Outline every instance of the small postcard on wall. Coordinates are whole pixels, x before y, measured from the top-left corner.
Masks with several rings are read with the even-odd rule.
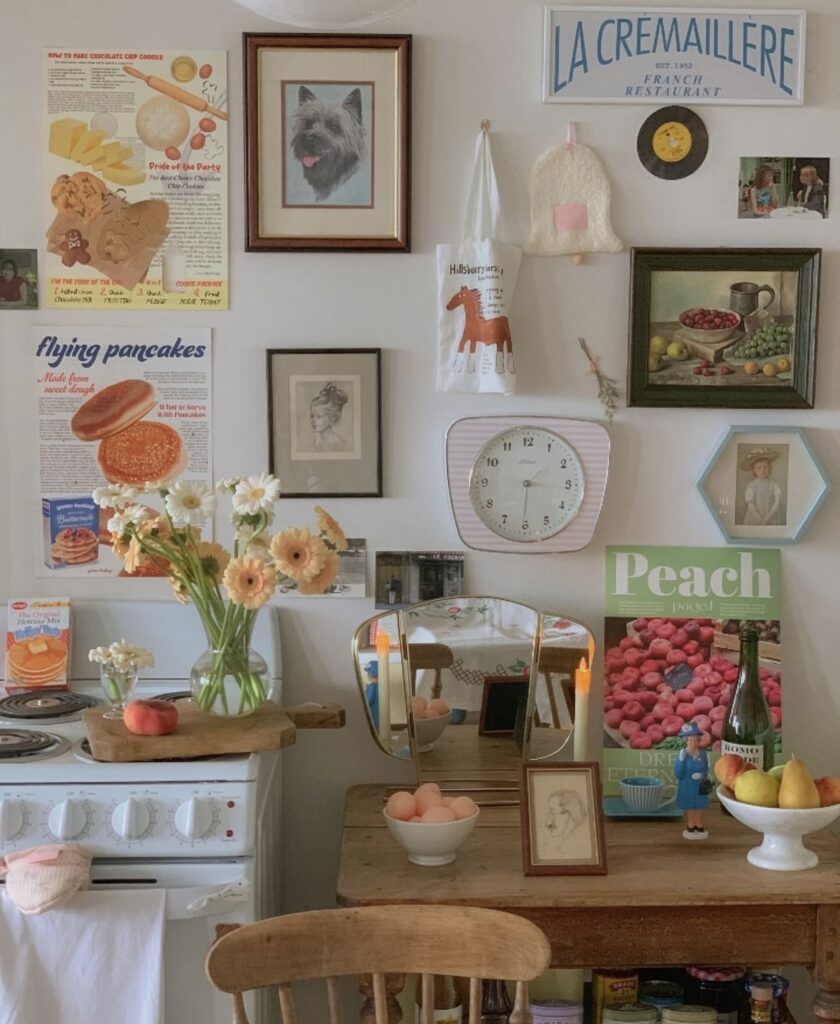
[[[0,312],[12,310],[37,309],[39,305],[38,296],[38,270],[37,249],[14,249],[0,248]]]
[[[464,553],[457,551],[385,551],[376,553],[375,588],[375,607],[380,608],[403,608],[422,601],[458,596],[464,594]]]
[[[786,219],[821,220],[828,217],[830,160],[826,157],[811,157],[752,156],[740,158],[737,211],[739,219],[774,220]]]

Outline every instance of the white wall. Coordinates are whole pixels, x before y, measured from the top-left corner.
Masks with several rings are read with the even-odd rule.
[[[575,339],[584,334],[608,371],[622,380],[625,374],[629,255],[595,255],[579,268],[566,259],[525,258],[512,318],[517,347],[520,395],[512,399],[435,394],[434,245],[459,233],[466,176],[479,121],[490,117],[501,184],[520,238],[526,235],[528,174],[539,152],[563,139],[567,119],[578,123],[578,138],[599,150],[613,182],[613,226],[627,245],[801,245],[825,248],[816,411],[634,410],[620,412],[613,430],[613,463],[604,514],[591,546],[582,553],[546,558],[469,553],[468,586],[568,612],[600,628],[606,543],[721,544],[721,536],[695,491],[694,479],[728,423],[804,425],[831,478],[839,480],[840,368],[837,345],[839,200],[826,223],[740,223],[734,216],[739,154],[807,152],[831,156],[839,179],[837,62],[840,22],[834,0],[802,0],[809,11],[807,97],[805,108],[698,107],[710,134],[709,156],[699,172],[682,182],[663,182],[644,171],[636,156],[636,132],[653,107],[541,105],[539,96],[543,0],[427,0],[380,26],[383,31],[414,32],[413,205],[414,252],[409,256],[244,254],[242,136],[241,31],[276,27],[226,0],[148,0],[142,5],[91,0],[3,0],[0,24],[0,245],[37,247],[42,242],[42,49],[48,46],[221,47],[229,51],[232,175],[230,202],[232,307],[229,313],[171,319],[212,326],[215,346],[215,475],[261,468],[266,462],[264,348],[288,346],[382,346],[386,499],[326,501],[351,535],[366,535],[371,553],[377,548],[458,547],[445,494],[442,441],[446,425],[460,415],[517,411],[599,418],[600,410]],[[349,783],[384,779],[393,764],[375,752],[362,722],[349,655],[351,631],[372,610],[372,601],[287,601],[283,629],[289,700],[338,698],[348,706],[348,727],[343,733],[303,736],[286,761],[288,828],[286,865],[290,910],[332,903],[342,800]],[[787,745],[819,772],[840,771],[835,733],[840,692],[836,677],[837,494],[833,494],[801,544],[783,550]],[[117,598],[135,590],[129,583],[36,583],[30,554],[35,486],[32,402],[23,354],[26,326],[47,323],[131,325],[158,322],[164,314],[100,312],[94,315],[41,312],[0,314],[0,341],[5,429],[0,455],[0,597],[37,589]],[[288,501],[282,519],[299,524],[309,513],[308,501]],[[152,583],[136,588],[146,596],[165,596],[165,587]],[[759,8],[789,8],[789,0],[771,0]]]

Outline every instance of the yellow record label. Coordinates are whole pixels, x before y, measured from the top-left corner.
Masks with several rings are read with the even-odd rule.
[[[652,147],[656,157],[665,162],[674,163],[684,160],[690,152],[692,145],[692,135],[690,129],[681,122],[673,121],[668,121],[659,126],[654,133],[652,141]]]

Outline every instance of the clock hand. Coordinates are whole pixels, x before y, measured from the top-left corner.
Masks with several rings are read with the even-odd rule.
[[[531,480],[529,479],[523,480],[524,496],[523,512],[522,515],[523,521],[525,520],[527,513],[527,508],[529,492],[529,488],[531,487]]]

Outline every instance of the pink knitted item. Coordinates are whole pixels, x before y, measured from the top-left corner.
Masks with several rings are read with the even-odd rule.
[[[5,874],[7,895],[23,914],[39,914],[61,905],[89,884],[92,855],[80,846],[60,845],[47,845],[11,854],[4,858],[0,858],[0,878]]]

